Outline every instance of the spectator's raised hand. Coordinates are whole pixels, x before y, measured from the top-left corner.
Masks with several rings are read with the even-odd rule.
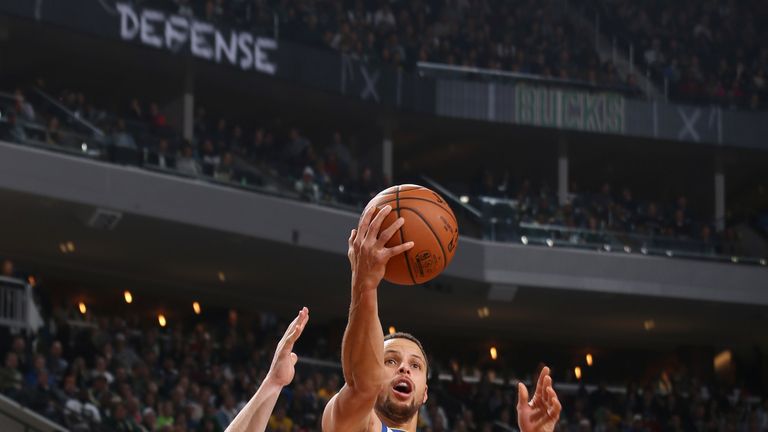
[[[309,315],[308,308],[304,307],[300,310],[298,315],[288,327],[285,333],[277,346],[271,366],[267,376],[283,387],[290,384],[293,379],[295,373],[294,366],[298,359],[296,354],[292,352],[294,344],[298,339],[308,321]]]

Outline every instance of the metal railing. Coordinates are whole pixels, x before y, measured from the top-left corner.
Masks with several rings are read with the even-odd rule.
[[[31,287],[22,280],[0,276],[0,325],[13,328],[26,330],[31,332],[35,328],[34,320],[36,312],[32,298]]]
[[[4,431],[35,432],[69,432],[67,429],[55,423],[35,412],[23,406],[17,402],[5,396],[0,394],[0,430]]]

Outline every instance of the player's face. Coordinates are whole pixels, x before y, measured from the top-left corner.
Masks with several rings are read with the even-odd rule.
[[[391,373],[390,380],[377,398],[376,409],[381,414],[394,421],[401,423],[407,422],[417,413],[419,408],[427,399],[426,369],[427,365],[419,347],[412,341],[405,339],[398,338],[385,341],[384,350],[384,366]]]

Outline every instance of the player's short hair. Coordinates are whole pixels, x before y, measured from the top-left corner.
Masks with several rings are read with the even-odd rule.
[[[403,332],[397,332],[385,335],[384,342],[393,339],[405,339],[410,341],[416,344],[420,350],[424,359],[426,367],[425,373],[426,373],[428,377],[429,367],[427,356],[425,351],[420,341],[416,337],[409,333]]]

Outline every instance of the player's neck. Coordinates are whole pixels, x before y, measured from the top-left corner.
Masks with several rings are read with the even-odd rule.
[[[411,419],[404,423],[398,423],[387,418],[379,414],[379,418],[384,425],[392,429],[402,430],[408,432],[414,432],[417,430],[418,422],[418,413],[416,413]]]

